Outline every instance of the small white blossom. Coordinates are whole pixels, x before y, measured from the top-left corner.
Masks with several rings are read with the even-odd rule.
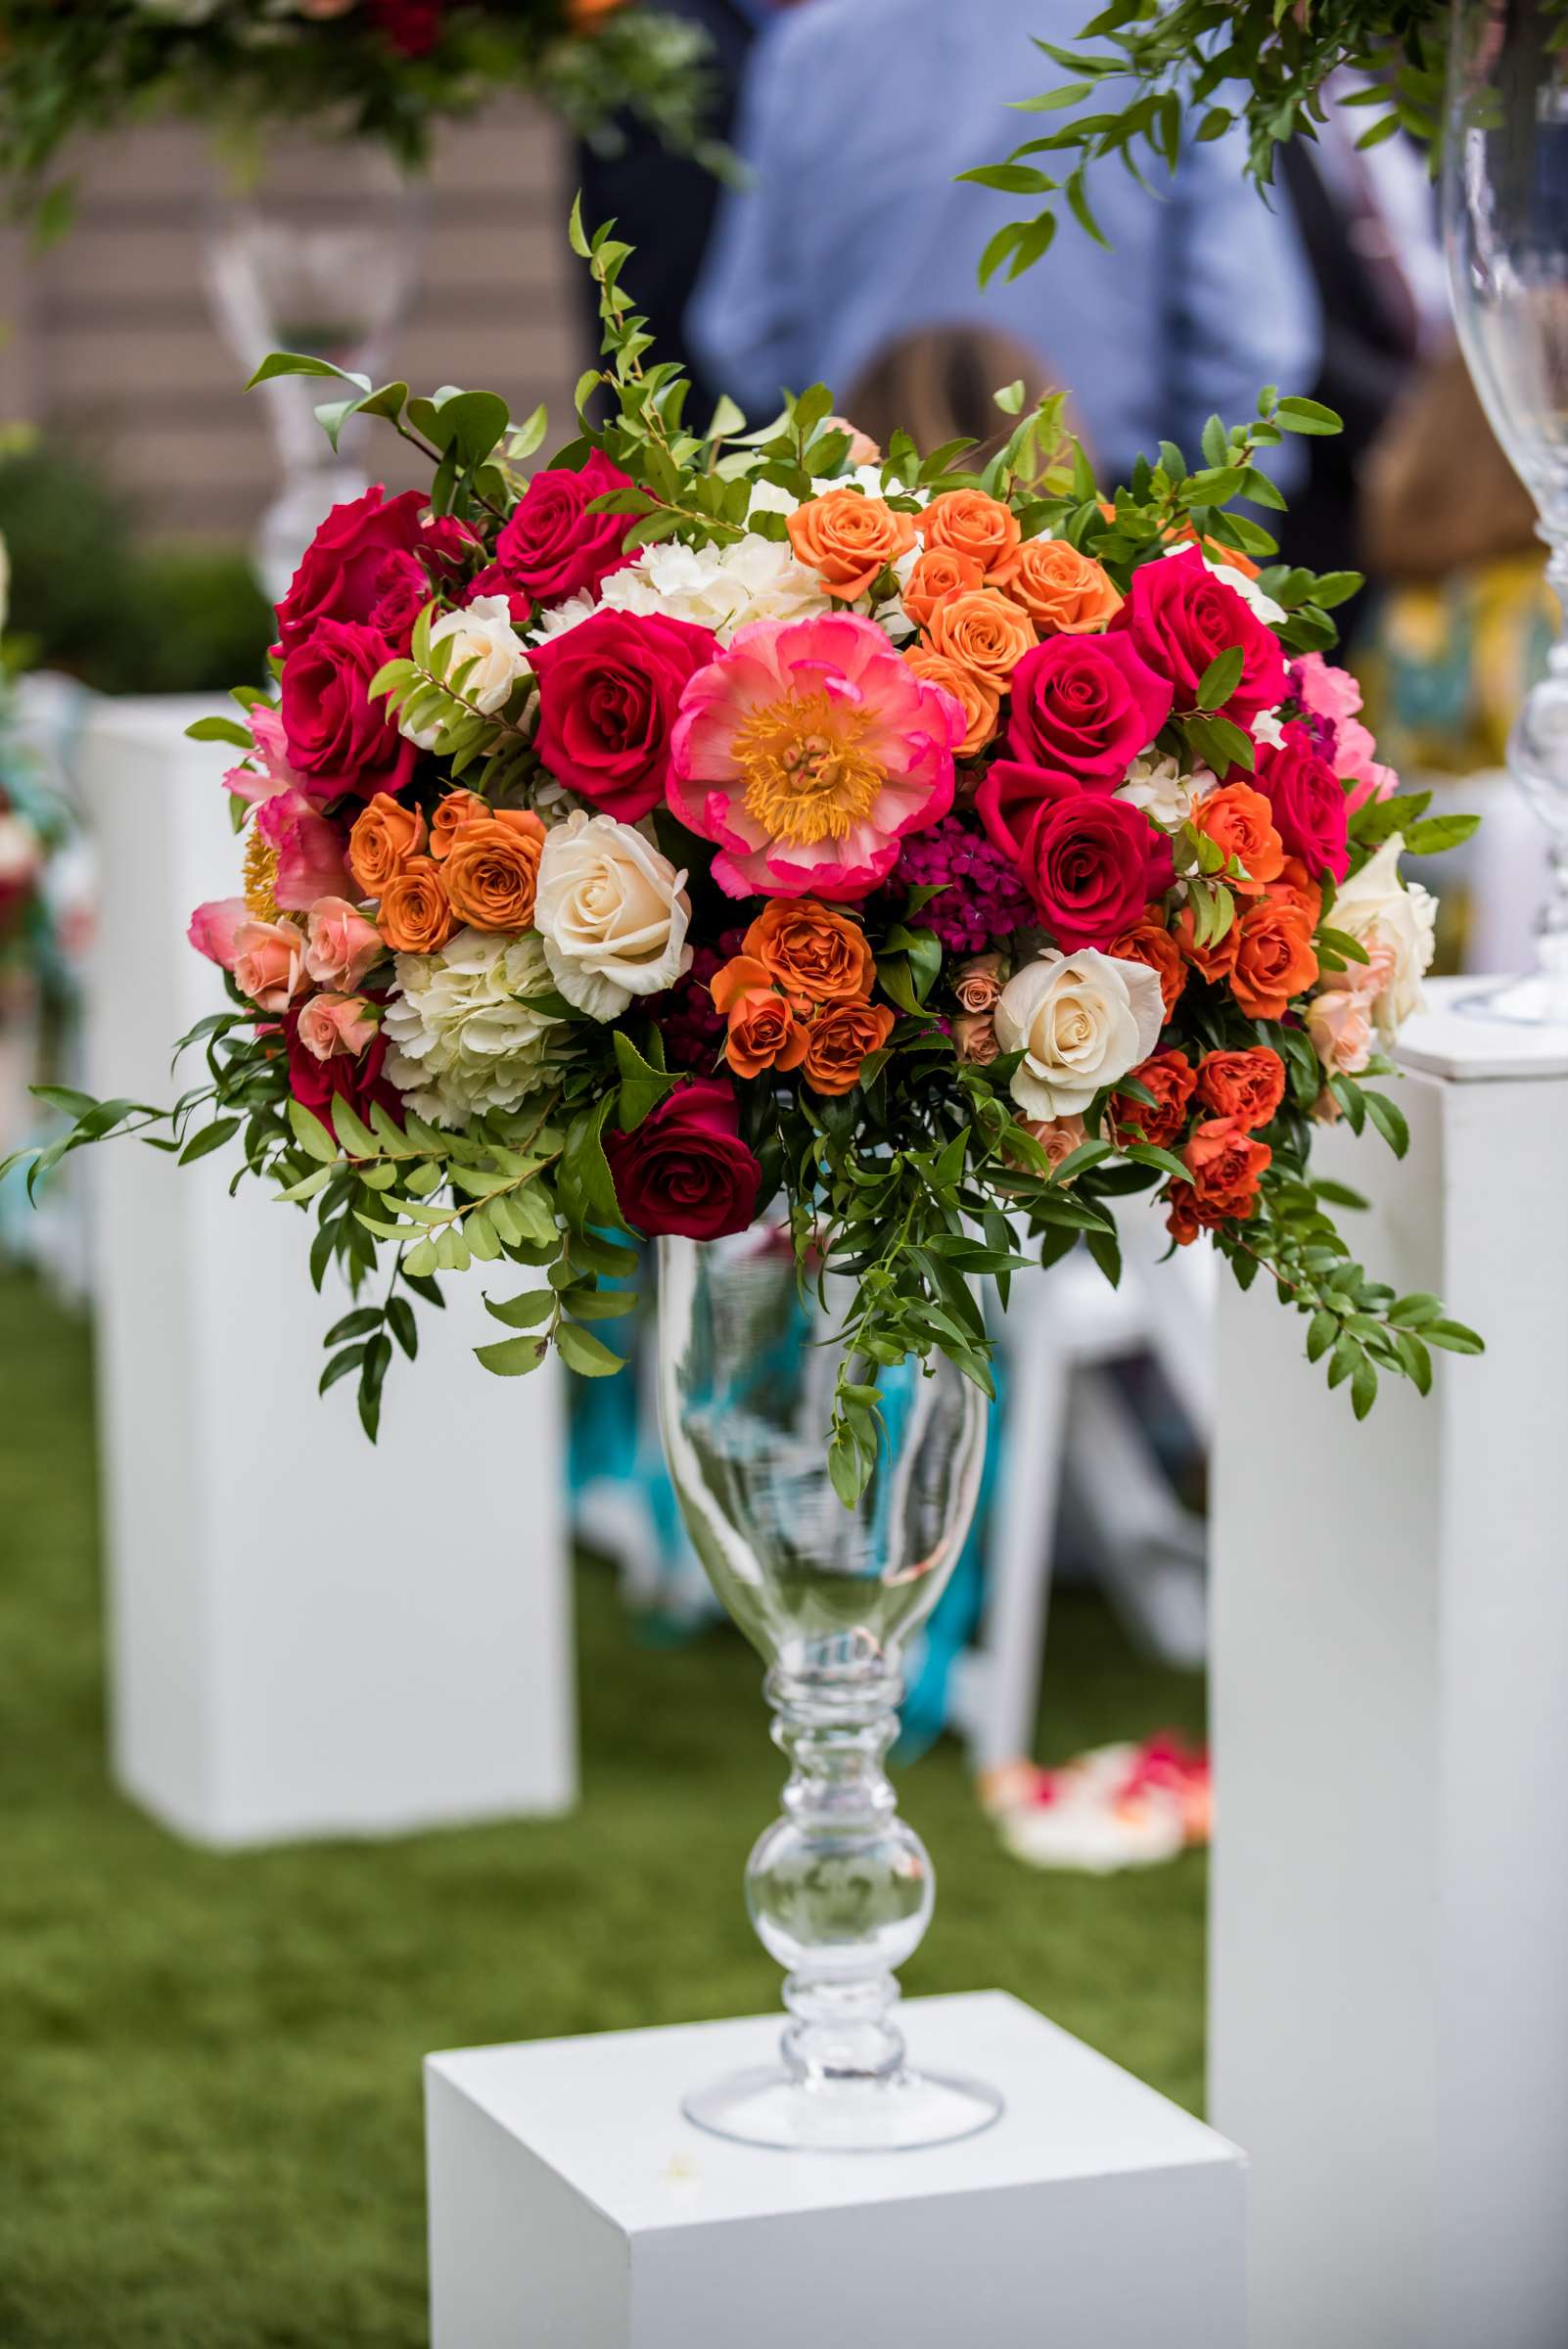
[[[1269,748],[1280,748],[1283,743],[1283,723],[1277,710],[1258,714],[1252,721],[1251,730],[1255,743]]]
[[[434,955],[398,954],[395,958],[395,986],[382,1022],[390,1046],[385,1069],[418,1115],[443,1127],[456,1128],[487,1110],[512,1109],[545,1081],[553,1062],[556,1023],[519,998],[546,990],[549,981],[543,945],[534,934],[489,934],[465,927]]]
[[[1116,796],[1143,811],[1162,829],[1173,833],[1187,819],[1196,801],[1215,787],[1216,777],[1204,766],[1184,773],[1175,756],[1147,753],[1133,761]]]

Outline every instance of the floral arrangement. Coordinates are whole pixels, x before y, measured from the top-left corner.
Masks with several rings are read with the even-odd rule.
[[[367,493],[324,523],[277,612],[276,696],[244,689],[245,719],[199,723],[245,754],[226,779],[243,831],[244,894],[197,908],[190,937],[226,974],[230,1003],[197,1028],[208,1073],[170,1112],[57,1094],[76,1123],[31,1169],[110,1132],[144,1130],[188,1161],[225,1146],[313,1218],[312,1278],[338,1265],[363,1300],[332,1329],[323,1385],[353,1374],[370,1433],[394,1344],[415,1352],[415,1306],[471,1264],[534,1267],[534,1284],[485,1300],[506,1334],[479,1355],[497,1373],[530,1370],[551,1347],[589,1376],[620,1366],[591,1323],[628,1309],[621,1232],[717,1237],[784,1202],[802,1265],[851,1278],[831,1459],[840,1493],[853,1497],[877,1454],[875,1366],[939,1350],[988,1388],[987,1335],[970,1281],[1084,1245],[1117,1278],[1117,1199],[1150,1192],[1177,1246],[1209,1234],[1244,1285],[1263,1272],[1363,1415],[1386,1372],[1428,1385],[1431,1347],[1478,1348],[1431,1296],[1397,1297],[1355,1264],[1329,1211],[1358,1201],[1309,1171],[1314,1126],[1340,1117],[1405,1150],[1406,1121],[1375,1079],[1430,959],[1433,900],[1398,864],[1464,837],[1471,819],[1429,816],[1378,761],[1350,678],[1326,662],[1330,606],[1357,582],[1266,564],[1273,541],[1228,500],[1275,495],[1256,457],[1323,411],[1267,391],[1251,423],[1210,426],[1199,472],[1169,445],[1107,499],[1047,400],[974,470],[964,441],[923,455],[900,434],[883,459],[810,389],[760,432],[724,403],[704,432],[687,428],[678,371],[656,364],[619,279],[628,248],[573,226],[600,289],[607,360],[579,385],[579,437],[524,483],[542,420],[515,435],[493,394],[450,392],[429,402],[358,380],[320,413],[331,432],[358,408],[392,418],[434,460],[433,492]],[[336,373],[322,361],[276,355],[258,373]]]
[[[623,0],[12,0],[0,24],[0,172],[14,183],[14,201],[40,203],[46,232],[69,217],[69,188],[43,189],[46,175],[69,137],[161,114],[182,114],[215,125],[242,148],[265,125],[323,128],[380,142],[407,168],[423,164],[438,121],[473,112],[506,90],[532,92],[583,134],[613,137],[612,116],[633,109],[676,146],[698,146],[706,95],[705,41],[695,26]]]

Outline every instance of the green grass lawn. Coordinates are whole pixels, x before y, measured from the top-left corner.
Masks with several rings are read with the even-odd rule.
[[[118,1798],[105,1776],[89,1336],[15,1276],[0,1280],[0,2336],[4,2349],[395,2349],[426,2342],[420,2056],[435,2048],[756,2011],[777,2004],[777,1977],[743,1917],[739,1876],[751,1839],[772,1814],[782,1764],[766,1738],[756,1659],[726,1629],[673,1651],[639,1645],[605,1571],[588,1564],[578,1578],[584,1796],[575,1818],[388,1841],[219,1857],[182,1846]],[[942,1884],[935,1925],[904,1980],[911,1994],[996,1985],[1020,1995],[1180,2101],[1197,2107],[1202,2086],[1203,1861],[1104,1880],[1030,1873],[1002,1855],[975,1805],[958,1749],[947,1743],[903,1774],[902,1801],[931,1845]],[[1042,1755],[1172,1723],[1197,1730],[1202,1697],[1194,1681],[1133,1658],[1097,1603],[1066,1592],[1053,1611]]]

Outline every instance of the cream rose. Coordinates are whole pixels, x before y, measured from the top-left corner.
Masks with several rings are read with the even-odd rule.
[[[1159,976],[1143,964],[1120,960],[1092,949],[1068,955],[1052,950],[1019,970],[1003,989],[993,1016],[997,1039],[1004,1054],[1022,1050],[1025,1057],[1011,1079],[1011,1096],[1030,1120],[1060,1119],[1083,1113],[1099,1089],[1114,1082],[1151,1054],[1164,1020]]]
[[[1377,987],[1370,1009],[1383,1042],[1392,1042],[1406,1020],[1424,1005],[1421,979],[1433,957],[1436,900],[1420,883],[1401,884],[1398,867],[1404,836],[1396,833],[1383,843],[1360,872],[1345,882],[1335,898],[1330,918],[1333,927],[1358,941],[1375,956],[1379,946],[1387,950],[1370,976]]]
[[[534,920],[556,987],[566,999],[600,1022],[616,1018],[634,996],[662,992],[690,968],[693,949],[685,943],[691,907],[683,887],[686,879],[641,833],[608,816],[577,810],[548,835],[541,852]]]
[[[445,676],[452,680],[467,662],[475,664],[460,688],[463,699],[484,714],[493,714],[504,707],[518,678],[529,671],[528,656],[513,627],[508,600],[505,596],[481,596],[466,609],[446,614],[430,630],[431,647],[449,644],[452,648],[445,668]],[[433,748],[439,734],[438,725],[417,728],[401,722],[398,730],[425,750]]]

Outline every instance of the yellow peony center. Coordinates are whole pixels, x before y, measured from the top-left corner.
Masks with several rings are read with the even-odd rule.
[[[825,839],[844,840],[871,813],[886,778],[885,770],[862,745],[870,721],[859,713],[834,705],[824,692],[791,695],[752,712],[737,731],[732,750],[744,777],[743,806],[771,838],[792,846],[810,847]]]
[[[259,921],[274,922],[279,919],[279,910],[274,894],[279,862],[277,852],[260,835],[253,824],[247,843],[243,872],[243,893],[253,916]]]

